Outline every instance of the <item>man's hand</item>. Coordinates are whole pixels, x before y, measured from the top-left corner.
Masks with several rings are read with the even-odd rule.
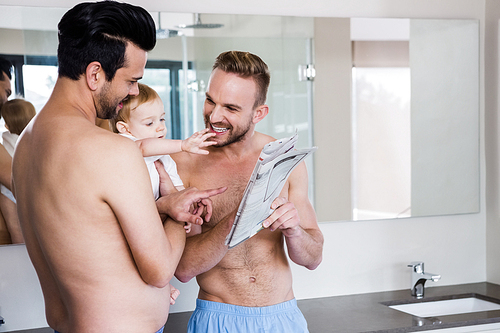
[[[300,233],[300,218],[297,210],[294,204],[283,197],[277,197],[271,205],[271,209],[274,209],[274,212],[267,218],[263,222],[263,227],[273,231],[280,229],[285,237],[292,237]]]
[[[186,222],[200,225],[204,222],[201,216],[205,212],[205,220],[209,221],[212,214],[212,202],[209,197],[223,193],[228,187],[201,191],[193,187],[188,188],[181,191],[175,192],[167,195],[166,191],[165,182],[166,177],[169,177],[160,161],[156,161],[155,165],[160,177],[160,193],[161,197],[156,201],[158,212],[169,216],[173,219],[180,222]],[[193,205],[195,209],[190,209]]]

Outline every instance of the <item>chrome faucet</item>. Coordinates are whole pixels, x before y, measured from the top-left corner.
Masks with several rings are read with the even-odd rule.
[[[424,262],[412,262],[407,266],[412,268],[411,279],[411,295],[417,298],[424,298],[424,285],[427,280],[438,281],[441,277],[440,275],[429,273],[424,272]]]

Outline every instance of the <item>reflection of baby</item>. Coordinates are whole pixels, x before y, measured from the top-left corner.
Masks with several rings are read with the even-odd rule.
[[[31,120],[36,114],[36,110],[32,103],[20,98],[7,101],[2,107],[1,113],[4,119],[7,131],[2,133],[3,145],[12,157],[15,146],[20,134]],[[16,202],[11,192],[5,186],[1,185],[1,193],[5,195],[14,202]]]
[[[157,200],[160,194],[159,189],[160,182],[158,173],[154,163],[157,160],[161,160],[172,182],[170,192],[184,189],[182,181],[178,175],[176,165],[172,158],[166,155],[182,151],[200,154],[208,154],[208,151],[203,148],[216,143],[214,142],[205,140],[215,134],[208,133],[206,129],[196,133],[184,140],[173,140],[165,139],[166,130],[165,121],[165,113],[162,101],[157,93],[153,89],[146,85],[139,83],[139,94],[136,96],[130,96],[124,103],[116,118],[110,121],[113,131],[131,139],[137,143],[144,157],[150,176],[154,194]],[[171,286],[171,292],[170,303],[173,305],[180,292],[175,287]],[[191,224],[185,226],[186,232],[190,232]]]
[[[8,153],[12,156],[14,152],[14,148],[21,133],[36,113],[35,108],[33,104],[23,99],[18,98],[10,100],[3,104],[1,112],[5,122],[5,126],[8,131],[2,133],[3,145]],[[0,187],[0,192],[4,195],[0,195],[0,210],[6,225],[10,239],[9,243],[23,243],[24,241],[17,212],[17,208],[16,201],[12,193],[3,183]],[[0,237],[1,243],[5,243],[4,232]]]

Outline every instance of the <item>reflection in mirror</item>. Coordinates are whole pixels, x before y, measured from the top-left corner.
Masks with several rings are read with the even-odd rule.
[[[223,15],[153,12],[152,16],[157,21],[159,30],[175,32],[164,35],[150,54],[143,81],[159,92],[166,108],[168,132],[171,138],[183,138],[204,126],[201,114],[205,88],[215,57],[222,51],[237,49],[256,53],[268,63],[271,71],[271,84],[268,96],[270,113],[257,129],[278,138],[288,136],[298,129],[300,147],[315,145],[320,147],[313,159],[307,162],[312,184],[310,193],[320,221],[337,221],[465,213],[477,212],[479,205],[478,103],[478,22],[473,20],[393,20],[353,19],[348,29],[336,29],[335,34],[347,34],[341,42],[335,41],[333,52],[322,52],[322,44],[332,38],[332,30],[318,29],[315,18],[247,15]],[[22,94],[40,110],[49,96],[56,78],[57,23],[67,9],[56,8],[0,6],[0,54],[10,57],[16,64],[15,91]],[[342,64],[351,75],[345,78],[346,85],[352,81],[352,93],[337,95],[333,102],[321,103],[333,94],[329,81],[338,78],[338,72],[326,70],[317,71],[317,78],[307,79],[297,73],[308,64],[339,62],[339,50],[344,50],[349,62]],[[347,124],[342,125],[349,135],[337,140],[337,133],[327,121],[333,112],[346,112]],[[223,25],[214,29],[179,28],[183,25],[194,25],[198,17],[205,24]],[[338,155],[331,149],[333,143],[347,147],[348,155]],[[332,175],[349,180],[343,188],[330,181]],[[350,108],[334,109],[339,105],[352,105],[352,114]],[[326,129],[316,125],[323,121]],[[327,80],[321,81],[321,76],[327,76]]]
[[[468,213],[479,211],[479,173],[478,156],[479,152],[478,131],[479,81],[478,22],[467,20],[439,20],[363,19],[363,27],[373,27],[382,23],[389,28],[386,36],[377,36],[378,40],[353,40],[353,47],[352,164],[352,218],[356,220]],[[362,28],[358,27],[352,31],[360,34]],[[409,32],[406,40],[400,31]]]

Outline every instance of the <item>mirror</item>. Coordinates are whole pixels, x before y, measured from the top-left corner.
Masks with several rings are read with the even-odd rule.
[[[348,22],[316,18],[319,30],[315,29],[316,56],[315,61],[318,72],[327,72],[324,78],[315,80],[314,119],[322,118],[315,122],[316,143],[320,146],[315,162],[316,191],[316,206],[319,220],[368,220],[423,216],[473,213],[479,211],[479,24],[476,20],[396,19],[352,19]],[[341,97],[352,93],[353,99],[347,101]],[[347,41],[346,30],[352,32],[354,36]],[[339,81],[352,81],[352,88]],[[319,31],[330,31],[329,35],[322,36]],[[323,154],[325,141],[329,156]],[[375,36],[374,31],[387,32]],[[337,60],[334,66],[330,61],[333,57]],[[331,112],[321,112],[329,107]],[[319,57],[323,52],[328,58]]]
[[[288,136],[297,129],[301,148],[315,144],[319,149],[308,163],[312,186],[310,193],[320,222],[436,215],[473,213],[479,211],[479,33],[477,20],[450,20],[414,19],[398,20],[292,17],[279,16],[164,13],[151,13],[164,37],[150,54],[144,81],[159,92],[171,117],[168,131],[172,137],[184,137],[203,126],[201,115],[205,87],[214,59],[220,52],[231,49],[246,50],[260,55],[271,68],[271,85],[268,95],[270,113],[256,129],[278,138]],[[39,110],[49,95],[57,74],[53,63],[57,46],[56,24],[67,9],[56,8],[0,6],[0,54],[18,56],[23,60],[24,95]],[[216,28],[179,28],[181,24],[194,25],[200,21],[204,24],[219,24]],[[317,77],[307,78],[308,64],[314,64]],[[396,88],[407,89],[394,96]],[[393,86],[381,85],[385,79]]]

